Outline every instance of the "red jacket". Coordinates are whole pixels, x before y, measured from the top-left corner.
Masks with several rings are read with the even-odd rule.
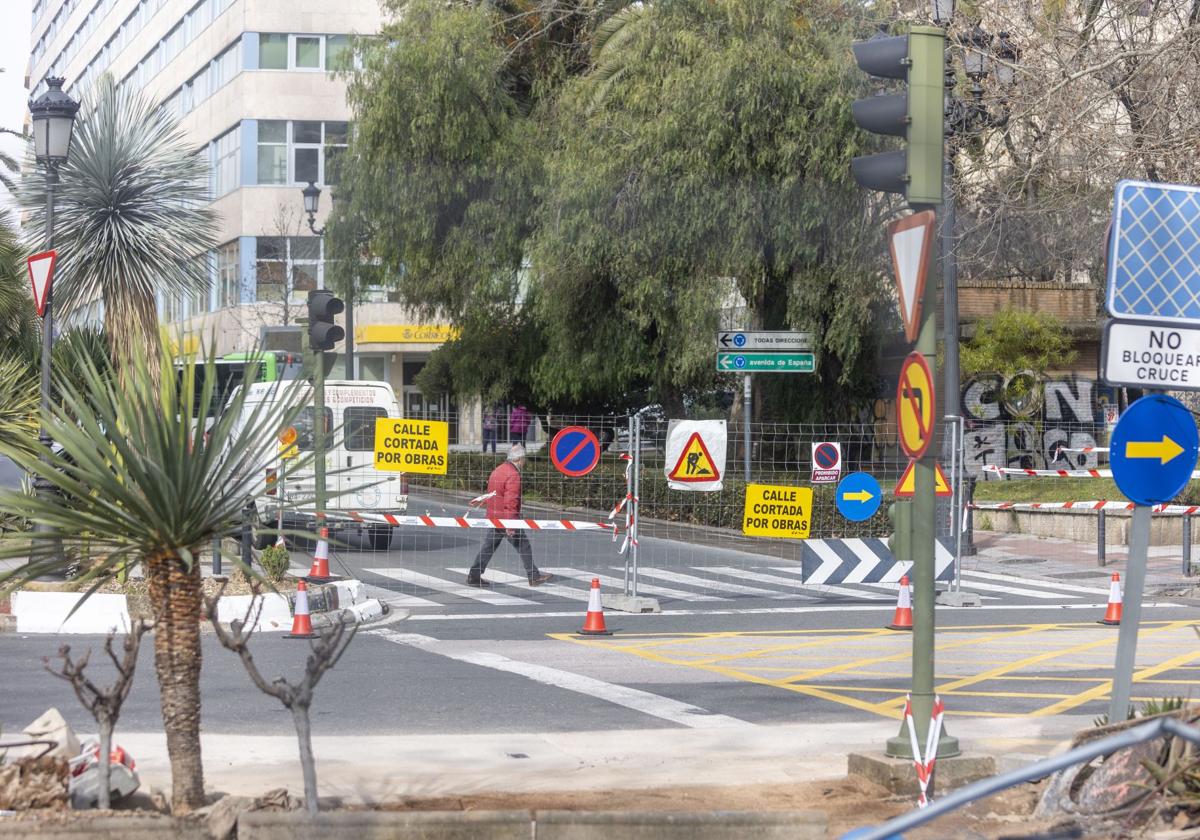
[[[487,493],[497,493],[486,501],[486,515],[490,518],[519,518],[521,503],[521,473],[513,463],[506,461],[495,468],[488,479]]]

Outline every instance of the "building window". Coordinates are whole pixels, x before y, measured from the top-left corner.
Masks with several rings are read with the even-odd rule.
[[[350,48],[350,37],[346,35],[331,35],[326,38],[325,70],[329,71],[346,70],[352,67],[352,52]]]
[[[292,150],[293,170],[293,182],[304,184],[311,181],[321,183],[320,166],[322,135],[322,123],[314,121],[297,121],[292,123],[293,146]]]
[[[288,180],[287,135],[289,124],[285,121],[274,121],[264,120],[258,122],[258,184],[286,184]]]
[[[321,54],[323,46],[323,37],[319,36],[293,35],[292,63],[293,69],[312,69],[319,70],[322,66]]]
[[[218,248],[216,254],[218,294],[218,308],[240,304],[240,250],[239,241],[235,240]]]
[[[258,301],[282,301],[286,298],[292,302],[302,301],[310,291],[321,287],[322,266],[320,237],[258,237],[256,249],[256,280]]]
[[[240,126],[237,126],[214,141],[214,178],[213,189],[214,197],[219,197],[237,188],[240,183]]]
[[[288,70],[288,36],[284,34],[272,34],[262,33],[259,38],[259,58],[258,65],[260,69]]]
[[[337,186],[340,182],[340,168],[342,161],[342,157],[346,150],[348,138],[348,122],[325,122],[324,127],[324,162],[323,183]]]

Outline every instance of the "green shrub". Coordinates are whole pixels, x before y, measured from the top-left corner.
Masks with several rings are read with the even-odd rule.
[[[271,581],[277,583],[282,580],[290,565],[290,558],[288,550],[284,546],[271,545],[261,551],[259,561],[265,576]]]

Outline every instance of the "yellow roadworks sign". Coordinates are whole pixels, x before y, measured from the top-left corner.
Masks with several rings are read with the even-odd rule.
[[[805,539],[809,536],[811,523],[813,492],[812,488],[802,487],[748,484],[746,489],[743,524],[743,533],[752,536],[797,539]]]
[[[374,465],[377,470],[399,472],[443,475],[447,474],[448,458],[448,423],[438,421],[380,418],[376,422],[375,432]]]
[[[710,482],[720,480],[721,476],[699,432],[694,432],[681,453],[676,465],[668,476],[669,480],[681,482]]]
[[[911,460],[895,487],[894,492],[895,497],[912,497],[915,492],[915,460]],[[935,463],[935,495],[939,497],[949,497],[954,494],[940,465]]]

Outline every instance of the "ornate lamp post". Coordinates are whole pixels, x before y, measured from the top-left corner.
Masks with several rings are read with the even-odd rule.
[[[33,142],[36,161],[46,169],[46,189],[45,250],[52,250],[54,246],[55,203],[54,197],[59,167],[66,162],[69,156],[75,118],[80,105],[62,90],[63,78],[52,77],[46,79],[48,90],[29,104],[33,133]],[[51,390],[51,364],[53,341],[53,313],[52,304],[53,290],[52,286],[46,291],[42,329],[42,346],[40,376],[42,419],[39,434],[39,442],[45,453],[44,459],[48,464],[50,448],[53,442],[45,422],[45,416],[50,406]],[[39,477],[35,482],[35,490],[40,497],[46,498],[53,493],[53,487],[45,477]],[[39,523],[34,527],[38,530],[48,530],[48,526]]]

